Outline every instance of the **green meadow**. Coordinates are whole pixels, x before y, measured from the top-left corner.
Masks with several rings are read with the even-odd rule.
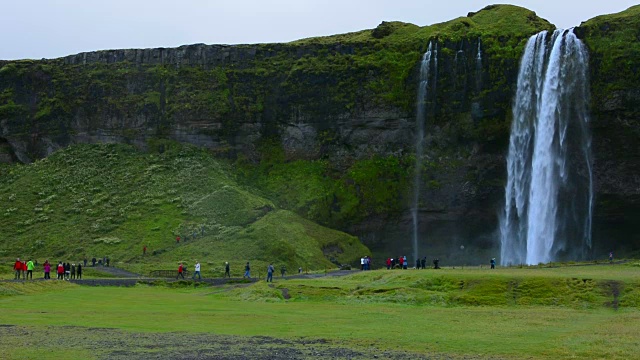
[[[190,282],[139,284],[131,288],[81,286],[62,281],[0,282],[0,332],[3,338],[0,351],[7,358],[54,356],[76,356],[84,358],[142,358],[154,356],[170,358],[210,358],[238,355],[255,348],[257,358],[330,358],[334,357],[369,358],[373,356],[402,358],[609,359],[634,359],[640,350],[637,335],[640,330],[640,263],[630,263],[542,268],[407,270],[356,271],[346,276],[323,276],[311,279],[275,278],[274,283],[232,284],[218,287],[196,286]]]

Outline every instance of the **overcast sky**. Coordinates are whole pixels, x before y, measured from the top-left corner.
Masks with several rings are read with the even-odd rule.
[[[439,1],[413,0],[229,0],[222,1],[190,0],[0,0],[0,59],[53,58],[86,51],[126,48],[172,47],[192,43],[223,44],[286,42],[308,37],[329,35],[373,28],[383,21],[399,20],[423,26],[446,21],[480,9],[497,1],[463,0],[443,0]],[[623,0],[512,0],[512,4],[526,7],[561,28],[567,28],[598,15],[619,12],[638,2]]]

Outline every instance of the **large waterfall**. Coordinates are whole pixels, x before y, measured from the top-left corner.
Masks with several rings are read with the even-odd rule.
[[[507,162],[508,177],[505,192],[505,208],[500,220],[501,264],[539,264],[561,259],[581,259],[586,257],[591,245],[591,223],[593,203],[593,184],[591,168],[591,140],[588,125],[589,86],[587,77],[588,55],[584,46],[571,30],[556,30],[552,35],[545,31],[529,38],[521,61],[513,110],[513,120]]]
[[[433,43],[429,41],[428,49],[424,54],[420,66],[420,73],[416,104],[416,135],[415,158],[414,189],[411,210],[413,224],[413,250],[414,260],[418,258],[418,246],[419,242],[418,223],[419,221],[418,216],[420,193],[422,178],[422,162],[424,150],[425,127],[426,115],[426,105],[429,86],[430,71],[433,57],[434,66],[437,74],[437,42],[434,49]]]

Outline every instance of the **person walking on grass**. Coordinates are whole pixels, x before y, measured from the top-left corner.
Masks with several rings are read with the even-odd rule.
[[[230,266],[228,262],[225,262],[225,272],[224,277],[229,277],[230,279]]]
[[[196,260],[195,268],[194,275],[193,273],[192,279],[195,280],[196,275],[198,276],[199,280],[201,280],[200,267],[200,263]]]
[[[250,265],[248,261],[245,266],[245,272],[243,278],[250,278]]]
[[[145,256],[146,255],[147,247],[145,244],[143,247],[143,256]]]
[[[269,264],[267,271],[267,282],[272,282],[273,275],[274,269],[273,265],[271,264]]]
[[[82,279],[82,266],[83,268],[82,264],[79,263],[76,269],[77,279],[80,280]]]
[[[183,264],[181,263],[180,262],[178,270],[178,274],[176,278],[177,280],[179,277],[183,277],[181,278],[184,279],[183,270]]]
[[[20,260],[20,258],[17,258],[13,268],[15,272],[14,279],[15,280],[19,280],[22,267],[22,263]]]
[[[495,258],[492,258],[490,262],[490,265],[491,269],[495,269],[495,266],[496,262]]]

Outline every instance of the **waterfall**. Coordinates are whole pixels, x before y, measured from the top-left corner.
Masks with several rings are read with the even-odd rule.
[[[572,259],[584,258],[591,247],[591,222],[593,203],[593,182],[591,168],[591,141],[588,125],[589,120],[588,109],[589,95],[587,73],[588,55],[584,46],[571,30],[557,30],[551,35],[545,31],[531,37],[527,43],[520,67],[513,110],[513,119],[507,161],[507,184],[505,188],[505,208],[500,220],[501,264],[535,264],[553,261],[559,256]]]
[[[437,58],[437,43],[434,50],[432,42],[429,42],[428,49],[423,55],[420,67],[419,83],[416,104],[416,135],[415,158],[414,191],[411,208],[413,231],[412,237],[413,243],[413,251],[414,259],[418,259],[418,245],[419,241],[418,226],[418,214],[421,184],[422,182],[422,162],[424,150],[425,125],[426,117],[426,104],[429,87],[430,70],[432,61],[432,54]],[[435,66],[437,66],[437,60],[435,60]]]
[[[476,80],[476,92],[480,92],[482,84],[482,57],[481,46],[481,42],[480,38],[478,38],[478,42],[476,58],[476,72],[475,76]]]

